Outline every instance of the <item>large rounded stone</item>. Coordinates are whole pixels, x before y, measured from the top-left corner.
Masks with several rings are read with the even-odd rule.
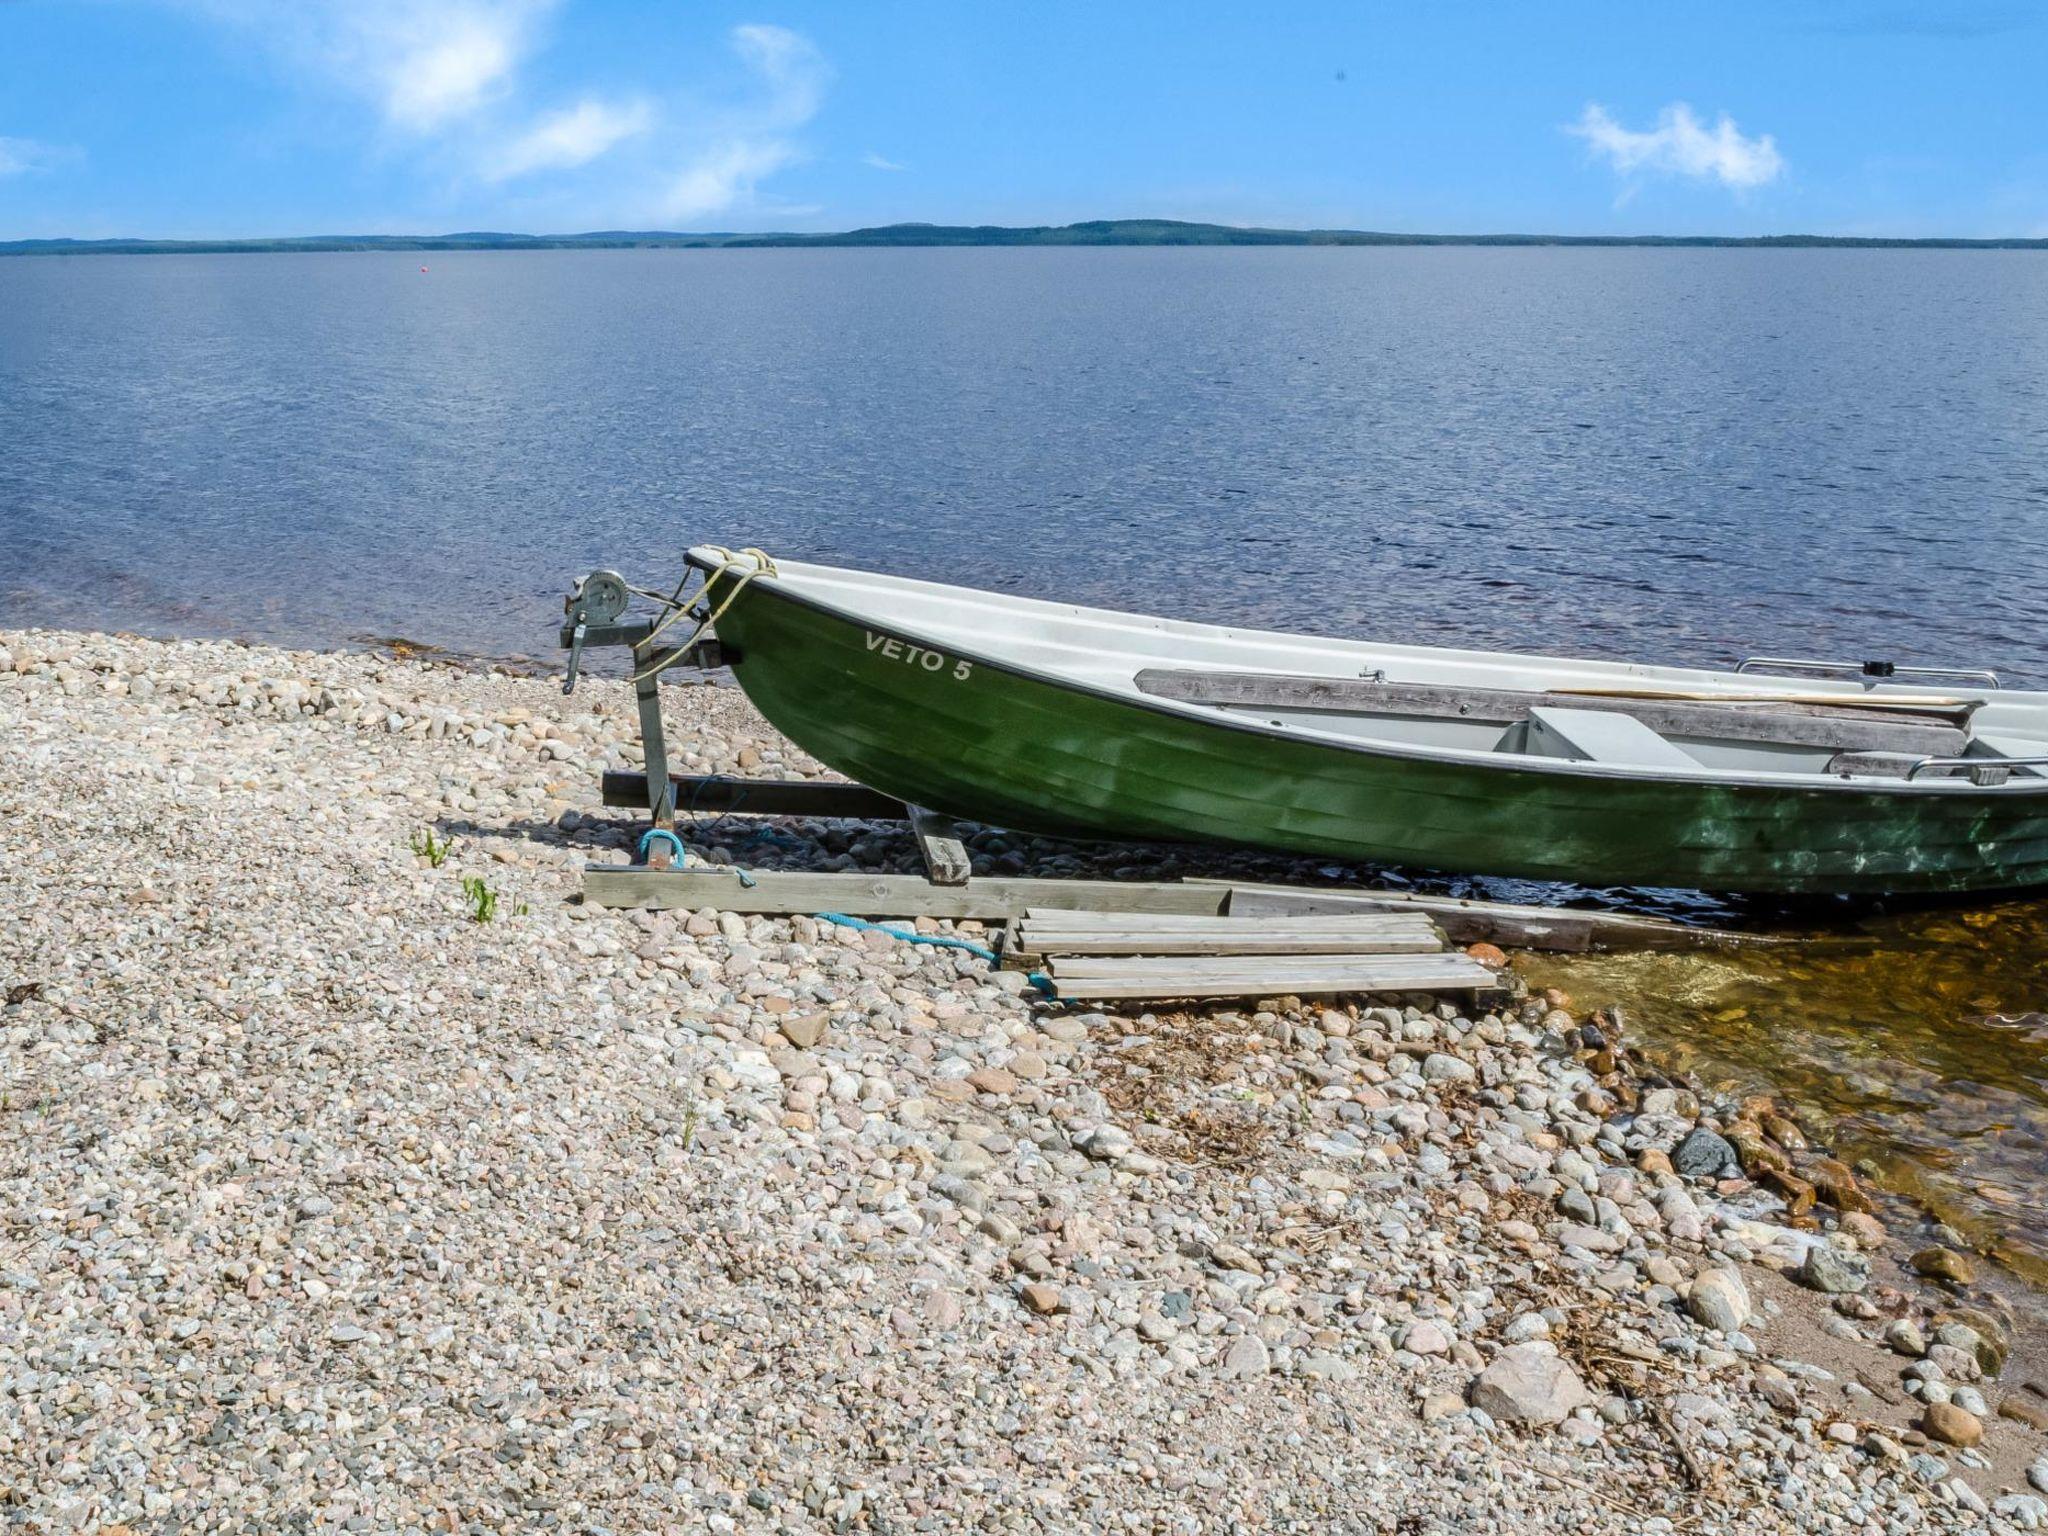
[[[1984,1426],[1977,1416],[1951,1402],[1929,1403],[1923,1414],[1922,1427],[1931,1438],[1953,1445],[1966,1448],[1976,1446],[1983,1438]]]
[[[1555,1425],[1580,1407],[1590,1405],[1594,1399],[1574,1369],[1544,1343],[1532,1342],[1508,1347],[1473,1381],[1471,1403],[1499,1421],[1539,1426]]]
[[[1714,1269],[1700,1275],[1692,1284],[1686,1298],[1687,1309],[1691,1316],[1704,1325],[1731,1335],[1744,1327],[1751,1314],[1750,1298],[1739,1275],[1728,1269]]]

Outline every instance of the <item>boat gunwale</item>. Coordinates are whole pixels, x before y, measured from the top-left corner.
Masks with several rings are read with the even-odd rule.
[[[754,571],[748,589],[767,581],[774,596],[866,630],[879,628],[931,650],[1012,676],[1163,716],[1276,740],[1304,742],[1358,756],[1428,764],[1453,764],[1500,772],[1759,791],[1868,795],[1915,799],[1968,799],[1987,807],[2005,800],[2048,797],[2048,776],[2011,778],[2001,785],[1978,785],[1962,779],[1886,780],[1791,772],[1692,770],[1503,754],[1460,748],[1424,748],[1344,736],[1303,727],[1278,727],[1202,705],[1144,694],[1134,686],[1128,693],[1060,673],[990,656],[845,607],[777,581],[774,571],[761,571],[748,556],[738,560],[714,558],[693,546],[685,561],[703,571]],[[977,589],[884,575],[945,591],[975,594]],[[1064,606],[1050,600],[999,594],[1012,600],[1055,608]],[[820,567],[854,576],[882,575],[841,567]],[[1502,651],[1488,654],[1513,659],[1550,659]],[[1156,616],[1083,608],[1139,619]],[[1227,627],[1164,619],[1222,631]],[[1715,676],[1710,669],[1670,668]],[[1272,631],[1283,638],[1321,639]],[[1403,650],[1449,649],[1403,646]]]

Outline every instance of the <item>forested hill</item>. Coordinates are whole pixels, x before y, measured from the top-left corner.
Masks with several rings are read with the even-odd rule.
[[[832,247],[1312,245],[1403,246],[1786,247],[1906,249],[2048,249],[2048,239],[1903,239],[1785,235],[1750,237],[1686,236],[1563,236],[1532,234],[1443,235],[1346,230],[1267,229],[1169,220],[1102,220],[1055,226],[975,226],[903,223],[832,233],[721,233],[653,231],[605,231],[560,235],[466,232],[426,236],[380,235],[201,240],[112,239],[102,240],[41,239],[0,242],[0,254],[137,254],[392,251],[403,252],[644,248],[777,248]]]

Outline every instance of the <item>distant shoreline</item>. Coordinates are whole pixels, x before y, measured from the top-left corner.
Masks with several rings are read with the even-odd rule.
[[[2048,250],[2048,238],[1918,238],[1842,237],[1795,234],[1767,236],[1443,235],[1344,230],[1269,229],[1163,220],[1113,220],[1030,227],[899,224],[820,234],[613,231],[541,236],[493,232],[467,232],[430,236],[342,236],[201,240],[113,239],[93,240],[43,239],[0,242],[0,255],[216,254],[537,250],[1187,246],[1382,246]]]

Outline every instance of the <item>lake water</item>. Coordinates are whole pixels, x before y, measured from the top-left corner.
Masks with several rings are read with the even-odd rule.
[[[0,259],[0,616],[38,622],[330,643],[390,633],[493,655],[546,650],[565,584],[595,563],[656,580],[698,539],[1217,620],[1396,638],[1706,662],[1762,651],[1985,664],[2048,683],[2048,259],[2033,252],[1345,249],[635,252]]]
[[[393,634],[487,655],[550,654],[561,591],[593,564],[658,582],[698,540],[1220,621],[1468,646],[1498,645],[1698,664],[1765,652],[1997,666],[2013,681],[2048,687],[2048,255],[1982,252],[1384,249],[1020,250],[989,249],[0,259],[0,622],[234,635],[322,645]],[[2037,1194],[2048,1132],[2048,907],[1880,918],[1873,957],[1560,961],[1552,969],[1587,1000],[1625,999],[1643,1032],[1711,1078],[1787,1085],[1835,1134],[2021,1266],[2048,1275],[2048,1225]]]

